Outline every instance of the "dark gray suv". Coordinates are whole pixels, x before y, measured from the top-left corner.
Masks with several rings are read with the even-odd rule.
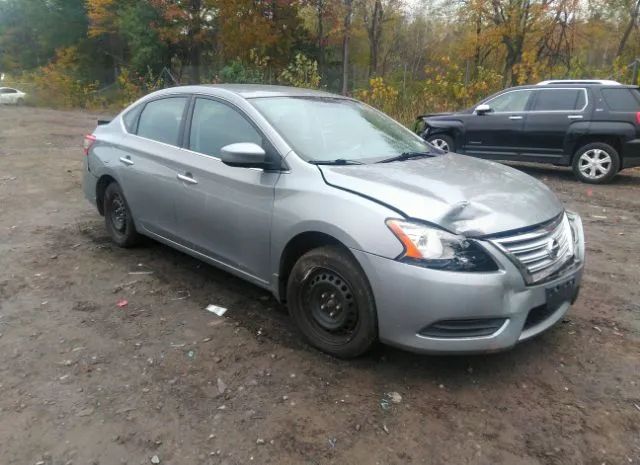
[[[625,86],[613,81],[545,81],[533,86],[523,86],[506,89],[483,100],[475,107],[455,113],[418,116],[415,129],[418,134],[440,149],[487,159],[525,161],[572,167],[577,179],[589,183],[605,183],[611,180],[620,169],[640,166],[640,92],[636,86]]]

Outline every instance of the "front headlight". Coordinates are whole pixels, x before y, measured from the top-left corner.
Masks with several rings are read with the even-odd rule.
[[[394,219],[390,219],[385,222],[403,245],[405,249],[404,254],[399,258],[403,261],[430,268],[451,271],[494,271],[498,269],[496,263],[479,244],[462,236],[449,233],[443,230],[417,223]]]

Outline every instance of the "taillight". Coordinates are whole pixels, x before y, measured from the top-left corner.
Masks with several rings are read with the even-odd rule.
[[[636,115],[636,122],[639,126],[640,124],[640,112],[637,112]]]
[[[95,143],[96,139],[96,138],[93,134],[89,134],[84,136],[83,146],[84,156],[88,156],[91,146]]]

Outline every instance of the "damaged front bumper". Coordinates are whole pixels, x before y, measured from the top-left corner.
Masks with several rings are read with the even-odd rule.
[[[540,284],[527,284],[520,269],[495,245],[488,240],[481,243],[498,264],[498,271],[473,273],[435,270],[412,265],[356,250],[351,250],[368,277],[375,297],[380,341],[412,351],[447,354],[489,352],[505,350],[520,342],[540,334],[561,320],[577,297],[584,267],[584,237],[580,217],[569,213],[575,243],[574,258],[570,263]]]

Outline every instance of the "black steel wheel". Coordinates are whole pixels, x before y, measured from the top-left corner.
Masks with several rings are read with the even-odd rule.
[[[109,184],[104,195],[104,212],[106,228],[112,240],[121,247],[130,247],[135,245],[140,242],[140,237],[135,228],[133,218],[121,188],[116,182]]]
[[[377,339],[377,321],[374,300],[366,277],[356,261],[346,250],[332,245],[313,250],[302,256],[294,266],[289,278],[287,289],[288,304],[290,312],[297,325],[308,341],[314,346],[337,357],[346,358],[356,357],[370,349]]]

